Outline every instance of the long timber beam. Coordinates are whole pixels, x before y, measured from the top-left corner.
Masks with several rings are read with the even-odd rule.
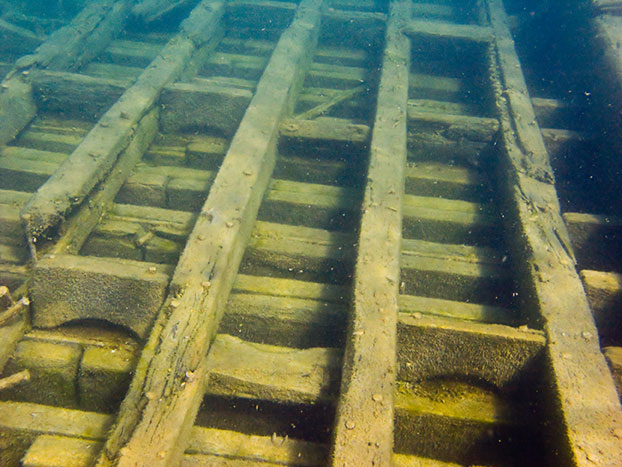
[[[131,4],[131,0],[98,0],[87,4],[71,23],[55,32],[32,53],[19,59],[12,70],[3,82],[3,88],[0,94],[0,120],[4,123],[0,124],[0,143],[5,144],[21,131],[36,114],[36,106],[33,100],[32,87],[27,76],[31,68],[44,68],[52,70],[68,70],[76,68],[96,56],[123,27]]]
[[[317,41],[323,5],[322,0],[304,0],[299,6],[292,25],[282,36],[272,55],[254,96],[227,153],[174,274],[170,296],[163,307],[139,362],[136,372],[114,428],[97,465],[172,465],[180,460],[189,433],[202,400],[207,369],[205,359],[215,335],[261,200],[274,167],[280,121],[291,112],[291,102],[297,93]]]
[[[622,411],[611,374],[599,347],[596,327],[581,281],[577,272],[568,233],[562,217],[549,158],[540,133],[508,25],[507,17],[500,0],[487,0],[487,11],[495,35],[494,48],[489,57],[492,69],[499,69],[500,80],[496,90],[496,100],[500,115],[503,142],[506,153],[507,195],[515,211],[520,229],[514,240],[522,249],[527,260],[523,266],[527,276],[532,297],[542,317],[547,338],[547,357],[552,385],[550,389],[560,418],[559,435],[566,448],[562,462],[580,466],[622,465],[622,443],[616,435],[622,428]]]
[[[44,232],[57,226],[62,220],[64,215],[81,203],[99,181],[103,180],[113,166],[122,150],[129,144],[137,123],[153,105],[163,88],[179,75],[195,50],[217,33],[224,10],[223,1],[203,1],[182,24],[180,35],[170,42],[161,53],[139,77],[136,81],[106,113],[72,154],[68,157],[54,174],[37,192],[24,208],[22,215],[30,241],[34,242]]]
[[[410,54],[410,42],[400,31],[410,15],[408,1],[391,2],[378,96],[377,109],[371,144],[370,159],[364,198],[354,282],[354,304],[349,319],[341,391],[335,422],[331,461],[333,465],[390,465],[393,449],[394,398],[396,371],[396,340],[402,221],[402,204],[406,155],[406,132]]]

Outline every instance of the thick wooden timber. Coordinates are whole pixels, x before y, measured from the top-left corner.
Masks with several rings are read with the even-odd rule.
[[[438,19],[451,20],[455,19],[455,12],[454,7],[450,4],[444,4],[425,2],[417,2],[412,5],[413,16],[417,18],[428,18],[438,20]]]
[[[173,2],[169,0],[140,0],[132,9],[132,14],[140,18],[147,23],[155,21],[174,10],[192,3],[192,0],[177,0]]]
[[[397,298],[399,285],[402,218],[402,204],[406,158],[406,132],[410,46],[409,39],[400,32],[410,15],[410,2],[398,1],[391,2],[378,96],[377,109],[370,150],[370,159],[363,204],[354,281],[354,302],[348,324],[341,388],[333,432],[334,438],[331,451],[331,465],[390,465],[393,448],[393,429],[394,417],[393,398],[396,374],[396,339],[398,308]]]
[[[404,28],[404,33],[411,37],[427,36],[436,39],[449,39],[476,42],[491,42],[493,32],[489,27],[473,25],[460,24],[438,21],[431,21],[415,20],[409,22]]]
[[[615,216],[611,216],[572,212],[568,212],[563,214],[579,264],[580,269],[594,269],[606,271],[618,269],[622,255],[622,218]]]
[[[206,383],[207,395],[270,402],[281,404],[320,405],[332,404],[338,396],[341,351],[334,348],[291,349],[272,345],[249,343],[236,337],[218,334],[208,359],[208,370]],[[422,376],[420,365],[413,369],[413,362],[418,363],[418,345],[412,346],[419,336],[415,331],[414,337],[400,344],[406,363],[403,374],[407,376],[397,389],[396,409],[397,429],[401,452],[408,446],[418,445],[434,451],[434,440],[426,438],[412,440],[410,427],[417,423],[424,430],[445,430],[457,424],[459,428],[451,437],[466,435],[461,445],[466,449],[475,444],[481,429],[516,423],[496,416],[492,406],[482,406],[476,393],[462,394],[464,406],[451,399],[443,411],[440,403],[432,404],[434,388],[427,394],[425,389],[413,392],[407,389],[416,376]],[[472,352],[480,358],[471,375],[478,376],[481,367],[485,376],[492,376],[491,384],[502,388],[510,386],[519,380],[543,347],[544,339],[540,336],[502,327],[475,329],[449,323],[434,324],[435,331],[428,333],[428,326],[418,319],[423,331],[439,339],[446,339],[454,346],[458,342],[451,339],[452,331],[463,331],[460,335],[463,345],[482,348],[480,352]],[[50,342],[30,341],[30,353],[45,353],[51,354]],[[450,373],[461,367],[459,362],[450,361],[435,370]],[[401,336],[411,335],[413,324],[400,318]],[[485,355],[491,351],[499,354],[493,368],[486,362]],[[500,404],[499,408],[510,409],[503,397],[496,396],[490,401]],[[473,403],[483,412],[479,414],[467,408]],[[435,359],[427,353],[422,356],[426,363],[428,358]],[[65,373],[72,368],[69,361],[66,366]],[[191,443],[186,453],[193,449]],[[452,452],[449,447],[442,450]]]
[[[164,466],[175,464],[180,460],[185,444],[203,396],[203,384],[207,371],[205,358],[217,329],[260,204],[275,163],[279,124],[291,108],[317,41],[323,3],[317,0],[304,0],[299,6],[293,23],[281,37],[259,83],[254,97],[233,140],[181,258],[172,281],[171,294],[163,307],[145,348],[114,428],[98,461],[98,465],[134,465],[138,462]]]
[[[464,115],[455,115],[444,113],[418,110],[417,102],[408,101],[408,118],[409,124],[417,125],[413,131],[422,132],[440,132],[447,138],[451,140],[464,140],[484,142],[491,142],[496,135],[499,128],[499,124],[497,119]]]
[[[540,134],[502,4],[499,0],[488,0],[487,5],[491,24],[495,32],[494,50],[491,55],[491,70],[498,69],[502,78],[495,92],[500,113],[503,141],[507,157],[507,196],[515,208],[519,230],[513,222],[510,228],[516,233],[511,244],[522,245],[517,257],[526,258],[523,267],[527,281],[526,292],[541,314],[547,339],[546,355],[551,378],[550,397],[555,400],[555,414],[560,422],[558,436],[561,445],[558,458],[554,462],[581,466],[622,464],[622,441],[614,434],[620,432],[622,425],[622,412],[614,383],[606,363],[600,351],[595,325],[583,287],[576,271],[568,234],[560,210],[549,160]]]
[[[131,142],[121,154],[110,175],[102,185],[91,196],[88,203],[82,205],[75,214],[66,224],[61,236],[49,251],[49,254],[77,254],[89,235],[107,210],[121,188],[155,136],[158,124],[158,114],[157,109],[153,109],[142,118],[138,124]]]
[[[280,127],[281,135],[288,139],[290,139],[307,144],[317,141],[343,142],[360,144],[368,141],[370,132],[370,128],[366,125],[355,123],[345,119],[325,117],[321,117],[314,120],[294,119],[288,119],[283,122]]]
[[[622,275],[618,273],[588,270],[582,270],[580,273],[584,286],[599,333],[603,345],[608,345],[613,342],[619,342],[622,337],[622,314],[620,310],[622,309]]]
[[[29,292],[34,303],[33,324],[39,327],[53,327],[72,320],[83,319],[98,319],[126,327],[143,338],[147,336],[154,317],[157,313],[166,295],[168,283],[172,272],[171,266],[145,262],[108,258],[98,258],[60,254],[42,257],[37,263],[37,269]],[[133,290],[131,297],[125,295],[126,290]]]
[[[93,465],[114,420],[112,415],[28,403],[10,402],[0,402],[0,432],[9,448],[4,451],[11,456],[3,459],[9,465],[17,465],[26,453],[23,465],[44,467],[85,467]],[[236,432],[195,426],[191,431],[182,465],[229,465],[235,459],[267,463],[263,465],[289,465],[312,466],[320,465],[325,457],[325,447],[319,444],[278,437],[248,435]]]
[[[169,133],[191,129],[192,131],[207,127],[219,129],[225,134],[231,134],[235,131],[252,96],[252,91],[200,78],[194,78],[191,82],[179,83],[172,83],[164,87],[159,99],[160,107],[160,124],[163,131]],[[132,83],[131,79],[113,79],[72,73],[41,70],[34,70],[30,76],[34,90],[34,97],[40,109],[49,112],[61,111],[66,114],[88,120],[97,120],[111,107]],[[211,108],[210,112],[203,112],[204,108]]]
[[[56,226],[62,221],[65,214],[80,204],[98,182],[104,179],[116,162],[119,155],[128,145],[139,121],[153,105],[163,88],[179,75],[195,50],[208,41],[218,32],[224,9],[223,2],[216,0],[205,0],[199,4],[182,24],[180,33],[167,44],[161,53],[114,105],[107,112],[82,142],[57,171],[37,192],[25,207],[22,215],[28,236],[35,241],[44,232]]]
[[[127,0],[97,0],[92,2],[88,2],[82,11],[73,19],[71,23],[55,32],[32,54],[23,57],[16,62],[15,69],[20,70],[33,66],[55,70],[64,70],[77,68],[88,62],[103,50],[114,36],[124,27],[127,15],[132,2]]]
[[[99,0],[88,3],[80,13],[66,26],[53,33],[33,54],[25,56],[16,62],[14,69],[3,82],[3,88],[0,94],[0,144],[6,143],[16,136],[36,114],[37,110],[32,95],[32,88],[28,80],[29,68],[34,67],[61,70],[75,68],[90,60],[97,55],[125,24],[126,14],[131,3],[129,0]]]
[[[400,363],[398,377],[399,381],[416,382],[457,374],[472,378],[480,379],[502,390],[512,389],[530,371],[536,369],[545,346],[545,340],[542,332],[528,329],[495,324],[486,324],[456,319],[412,313],[399,312],[398,339],[399,344],[398,359]]]

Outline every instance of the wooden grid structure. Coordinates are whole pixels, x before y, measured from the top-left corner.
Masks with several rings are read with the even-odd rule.
[[[616,329],[616,293],[622,289],[620,275],[601,265],[607,253],[597,239],[616,237],[622,224],[613,216],[573,212],[565,197],[567,181],[556,165],[562,151],[577,151],[589,135],[563,124],[575,110],[559,99],[531,95],[533,73],[526,73],[502,0],[455,2],[312,0],[298,1],[230,0],[166,1],[92,0],[69,22],[47,37],[32,37],[22,45],[31,51],[10,64],[5,56],[0,103],[0,333],[0,455],[3,465],[48,466],[292,465],[379,466],[534,465],[622,465],[622,411],[615,383],[622,380],[622,339]],[[0,31],[24,38],[28,31],[1,23]]]

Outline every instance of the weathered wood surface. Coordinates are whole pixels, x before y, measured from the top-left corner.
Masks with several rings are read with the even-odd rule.
[[[74,69],[94,58],[124,26],[131,0],[97,0],[87,4],[71,23],[55,32],[31,54],[19,59],[3,83],[3,88],[0,93],[0,144],[5,144],[16,136],[32,119],[36,115],[37,109],[33,96],[32,86],[29,81],[29,68],[37,67],[57,70]]]
[[[393,401],[396,373],[396,337],[398,309],[397,298],[400,273],[400,260],[402,220],[402,200],[406,159],[406,132],[410,46],[409,39],[400,32],[405,22],[410,16],[409,2],[396,0],[391,3],[379,88],[377,110],[372,136],[367,183],[364,198],[357,259],[355,270],[353,309],[349,318],[341,389],[333,431],[334,437],[331,453],[331,465],[390,465],[392,456],[394,412]]]
[[[105,414],[60,408],[29,403],[0,402],[0,429],[4,436],[3,440],[10,446],[16,455],[3,459],[9,466],[18,463],[28,466],[47,467],[66,465],[74,467],[87,467],[93,465],[106,437],[107,432],[113,422],[113,416]],[[188,466],[197,465],[197,459],[208,459],[202,465],[224,465],[230,465],[231,458],[237,457],[244,461],[264,462],[268,465],[282,464],[315,466],[321,464],[325,456],[325,448],[319,444],[278,437],[248,435],[231,431],[197,427],[193,427],[188,440],[188,445],[182,464]],[[19,463],[21,455],[28,449],[23,464]]]
[[[176,9],[183,7],[192,3],[192,0],[140,0],[132,9],[132,13],[147,23],[155,21],[160,19],[168,13]]]
[[[0,144],[5,144],[16,136],[36,114],[37,108],[33,98],[31,86],[26,82],[22,76],[17,76],[11,79],[3,81],[3,87],[0,91]]]
[[[412,20],[404,28],[404,33],[410,37],[425,36],[429,36],[438,39],[450,39],[477,42],[488,42],[492,40],[492,30],[486,26],[469,25],[438,21],[434,21]]]
[[[622,428],[622,412],[613,380],[599,347],[597,332],[581,282],[576,271],[568,234],[561,215],[550,164],[535,117],[502,4],[499,0],[489,0],[486,5],[495,34],[495,48],[490,57],[492,71],[499,69],[502,82],[497,84],[496,98],[501,120],[503,142],[506,153],[507,196],[514,206],[520,228],[511,227],[516,233],[511,243],[520,247],[516,253],[525,257],[524,270],[527,282],[525,292],[541,313],[548,342],[546,353],[551,381],[550,394],[557,407],[556,415],[560,424],[556,434],[561,442],[558,462],[581,466],[604,465],[622,465],[622,442],[616,435]]]
[[[76,213],[66,224],[62,234],[56,243],[49,249],[49,254],[78,254],[85,241],[102,217],[106,213],[117,194],[130,175],[135,166],[140,160],[146,149],[151,143],[156,135],[158,124],[158,112],[156,108],[147,113],[138,124],[133,138],[129,145],[121,154],[110,175],[106,180],[90,198],[89,203],[82,205]]]
[[[130,0],[97,0],[87,3],[83,10],[73,19],[71,23],[52,34],[33,54],[22,57],[15,63],[15,72],[33,66],[55,70],[74,69],[89,61],[97,55],[123,27],[131,4]]]
[[[216,332],[263,194],[267,187],[275,162],[279,122],[290,110],[316,44],[323,5],[322,0],[304,0],[299,6],[293,23],[282,36],[257,87],[256,93],[234,138],[178,265],[172,282],[171,295],[163,307],[142,355],[129,391],[122,405],[118,420],[99,460],[98,465],[134,465],[138,462],[154,465],[172,465],[179,461],[203,396],[204,381],[207,370],[205,358]]]
[[[63,163],[56,172],[37,192],[25,207],[22,214],[28,236],[33,242],[44,232],[57,226],[63,219],[64,215],[80,204],[91,191],[95,185],[106,177],[116,162],[119,155],[129,144],[138,122],[154,104],[162,89],[179,75],[197,47],[209,40],[217,32],[224,10],[223,1],[213,0],[205,0],[196,7],[188,18],[182,23],[180,33],[168,43],[159,55],[137,80],[107,112],[76,149]]]

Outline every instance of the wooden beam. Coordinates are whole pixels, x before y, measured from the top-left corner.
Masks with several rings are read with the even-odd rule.
[[[341,390],[333,432],[334,436],[331,452],[331,465],[390,465],[393,451],[394,396],[396,371],[396,337],[398,310],[397,296],[400,273],[399,261],[401,248],[402,204],[406,158],[406,134],[410,45],[409,39],[400,32],[410,16],[410,2],[395,0],[391,4],[379,89],[375,123],[372,135],[370,160],[364,199],[354,283],[354,304],[348,324]]]
[[[128,146],[138,123],[154,104],[162,89],[179,75],[197,47],[210,40],[211,36],[217,33],[224,10],[224,2],[217,0],[204,0],[195,8],[190,16],[182,23],[180,33],[171,40],[159,55],[137,80],[107,112],[77,148],[63,163],[56,172],[37,192],[25,207],[22,214],[28,236],[33,242],[44,232],[62,222],[64,215],[81,203],[96,184],[106,177],[116,162],[120,153]]]
[[[171,286],[171,294],[164,305],[139,362],[129,391],[122,405],[118,418],[97,465],[174,465],[179,461],[203,396],[204,382],[207,371],[205,356],[210,349],[259,207],[274,167],[280,121],[288,112],[301,84],[317,41],[323,5],[322,0],[303,0],[290,27],[281,37],[259,83],[255,94],[232,142],[178,265]]]
[[[129,9],[132,2],[128,0],[97,0],[92,2],[88,2],[82,11],[67,25],[55,32],[31,54],[20,58],[15,65],[15,72],[34,66],[54,70],[64,70],[75,69],[88,62],[102,51],[125,24]]]
[[[132,13],[146,23],[149,23],[160,19],[167,14],[177,9],[192,3],[192,0],[176,0],[172,2],[169,0],[141,0],[132,8]]]
[[[32,53],[19,59],[3,83],[3,88],[0,93],[0,145],[12,140],[30,121],[37,113],[28,76],[29,68],[35,67],[62,70],[76,68],[89,61],[100,52],[125,24],[127,14],[131,0],[98,0],[88,3],[80,13],[67,25],[55,32]]]
[[[127,148],[121,154],[110,175],[106,180],[92,196],[87,204],[81,206],[75,214],[66,224],[61,236],[49,251],[50,254],[77,254],[90,234],[102,217],[107,211],[119,191],[157,133],[158,121],[158,114],[157,109],[153,109],[146,115],[142,119],[137,125],[136,132]]]
[[[416,37],[420,36],[429,37],[436,39],[447,39],[486,43],[491,41],[493,37],[493,32],[489,27],[454,23],[441,21],[413,20],[408,23],[403,30],[405,34],[411,37]]]
[[[523,266],[525,294],[540,313],[547,339],[546,353],[551,383],[549,396],[553,399],[559,428],[555,434],[560,442],[559,455],[555,463],[580,466],[605,465],[622,465],[622,443],[616,434],[622,431],[622,411],[613,380],[599,347],[597,331],[581,281],[576,271],[569,236],[561,214],[548,155],[539,129],[508,25],[508,20],[500,0],[487,0],[487,10],[495,36],[494,47],[490,49],[489,59],[493,77],[499,73],[501,81],[495,84],[496,102],[500,117],[505,155],[505,187],[516,218],[510,221],[509,228],[513,232],[511,244],[517,249],[515,256],[524,258]]]

